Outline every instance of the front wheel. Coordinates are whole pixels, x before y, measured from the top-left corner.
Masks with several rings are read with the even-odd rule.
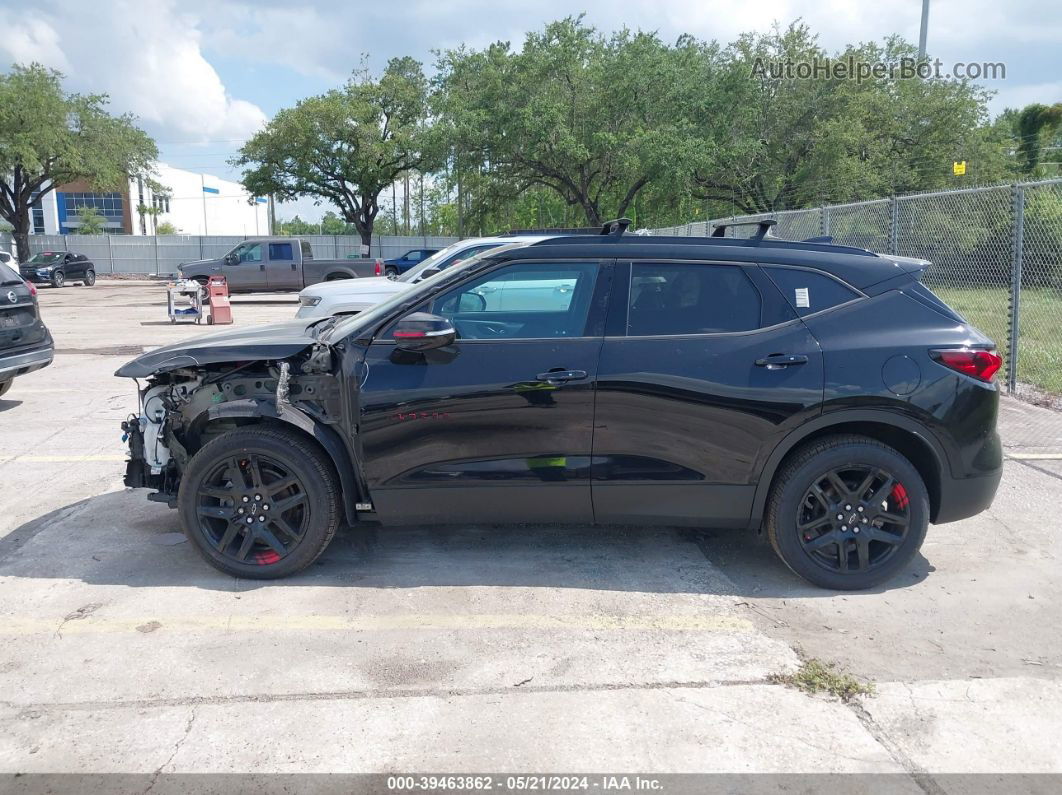
[[[396,280],[399,275],[398,269],[392,267],[388,267],[385,271],[385,276],[390,280]]]
[[[205,559],[214,567],[236,577],[271,579],[290,575],[308,566],[323,552],[336,532],[340,519],[340,491],[332,463],[313,442],[295,432],[264,427],[247,427],[225,433],[204,445],[192,458],[179,485],[178,504],[185,533]]]
[[[62,288],[65,283],[65,274],[61,271],[54,271],[51,277],[51,284],[53,288]]]
[[[767,534],[775,551],[792,571],[819,587],[840,590],[864,590],[892,578],[907,565],[920,548],[927,530],[930,510],[928,492],[916,468],[899,452],[873,439],[855,436],[836,436],[820,440],[797,452],[777,475],[767,504],[766,523]]]

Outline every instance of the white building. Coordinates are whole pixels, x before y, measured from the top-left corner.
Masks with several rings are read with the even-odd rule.
[[[158,162],[151,179],[163,188],[154,192],[146,180],[131,179],[126,191],[105,193],[94,191],[87,184],[75,183],[61,186],[41,197],[34,206],[31,216],[34,234],[76,234],[81,222],[76,212],[79,207],[92,206],[103,216],[109,234],[153,235],[160,224],[170,223],[180,235],[204,235],[249,236],[270,234],[268,199],[251,196],[240,184],[210,175],[177,169]]]

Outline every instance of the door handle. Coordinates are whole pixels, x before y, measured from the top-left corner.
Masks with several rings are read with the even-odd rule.
[[[266,268],[265,263],[261,263],[260,266],[260,271],[265,271]]]
[[[755,365],[769,369],[781,369],[790,366],[804,364],[808,362],[808,356],[801,354],[785,354],[777,353],[766,356],[755,361]]]
[[[560,383],[569,381],[587,379],[588,373],[582,370],[552,370],[544,373],[540,373],[537,377],[538,381],[549,383]]]

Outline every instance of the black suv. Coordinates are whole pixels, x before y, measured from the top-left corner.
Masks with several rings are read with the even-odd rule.
[[[118,376],[150,379],[141,394],[141,415],[125,424],[131,450],[125,483],[157,489],[153,498],[178,508],[187,534],[209,563],[236,576],[270,578],[301,570],[321,554],[341,523],[543,522],[688,525],[764,529],[783,562],[814,584],[837,589],[864,589],[895,575],[918,551],[929,525],[970,517],[990,506],[1001,475],[995,345],[918,282],[926,262],[822,243],[771,238],[766,223],[749,239],[626,236],[623,221],[607,224],[601,235],[571,235],[495,248],[356,316],[227,331],[147,353],[120,368]]]
[[[54,252],[46,251],[35,254],[28,260],[20,265],[20,272],[23,278],[32,283],[49,284],[56,288],[61,288],[68,282],[79,282],[85,286],[94,286],[96,279],[94,264],[86,255],[69,252]]]
[[[11,388],[14,378],[44,367],[53,361],[53,341],[39,314],[35,287],[25,282],[16,271],[7,265],[0,263],[0,397],[4,396]]]

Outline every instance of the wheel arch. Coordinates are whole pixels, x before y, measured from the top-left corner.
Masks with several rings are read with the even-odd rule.
[[[788,457],[805,444],[826,436],[845,434],[854,434],[868,437],[888,445],[906,457],[918,471],[926,486],[930,500],[930,521],[935,523],[941,503],[942,480],[947,460],[945,453],[937,440],[924,426],[909,418],[887,412],[858,410],[832,413],[820,417],[785,437],[768,458],[755,492],[752,510],[752,524],[757,527],[762,523],[767,499],[777,474]]]
[[[326,453],[333,464],[339,479],[344,516],[349,525],[357,521],[356,505],[360,492],[359,485],[355,477],[355,463],[340,434],[329,426],[316,420],[304,412],[292,406],[277,407],[274,402],[258,399],[246,399],[227,402],[212,406],[197,416],[191,423],[192,435],[199,441],[206,435],[211,424],[232,419],[252,420],[251,424],[276,424],[296,431],[312,440]]]

